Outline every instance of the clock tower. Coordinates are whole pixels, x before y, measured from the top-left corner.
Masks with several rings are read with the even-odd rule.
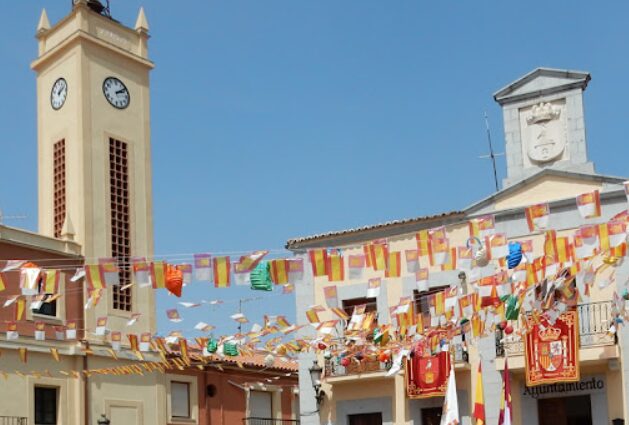
[[[504,181],[504,186],[508,187],[546,168],[583,173],[594,173],[593,164],[588,161],[583,106],[583,94],[591,78],[589,73],[545,68],[537,68],[494,94],[494,98],[503,108],[507,166],[507,177]]]
[[[99,258],[115,258],[119,263],[121,285],[109,285],[98,304],[85,312],[86,336],[96,342],[104,340],[93,336],[97,317],[108,317],[108,329],[131,333],[155,332],[154,294],[152,289],[132,285],[131,257],[151,257],[153,253],[153,228],[151,172],[150,97],[149,75],[154,66],[148,57],[147,43],[149,27],[143,9],[139,13],[135,28],[128,28],[110,17],[108,9],[97,0],[74,0],[71,13],[52,27],[44,10],[37,29],[39,56],[31,65],[37,75],[39,232],[43,234],[81,243],[87,264],[98,264]],[[133,326],[125,326],[133,314],[142,314]]]

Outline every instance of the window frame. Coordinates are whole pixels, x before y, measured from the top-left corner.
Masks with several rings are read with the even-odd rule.
[[[60,388],[55,386],[41,385],[36,384],[33,388],[33,423],[36,425],[59,425],[60,402]],[[45,391],[49,394],[54,391],[54,422],[44,421],[42,423],[41,419],[46,419],[38,416],[45,415],[45,412],[38,411],[38,399],[38,395]]]

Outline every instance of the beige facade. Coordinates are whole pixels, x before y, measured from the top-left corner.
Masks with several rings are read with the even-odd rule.
[[[405,220],[288,241],[288,248],[305,257],[309,249],[324,247],[341,249],[347,270],[347,259],[351,254],[363,254],[363,244],[376,239],[386,239],[390,251],[402,251],[402,278],[384,278],[377,302],[378,324],[390,324],[389,308],[399,305],[401,297],[419,297],[414,274],[406,272],[404,250],[417,250],[416,232],[445,225],[450,247],[464,247],[469,238],[469,220],[488,214],[495,215],[496,232],[506,233],[510,241],[533,240],[533,259],[544,254],[544,232],[529,232],[524,212],[526,206],[548,201],[551,211],[550,228],[557,230],[559,236],[571,236],[584,222],[577,211],[575,197],[583,193],[598,190],[602,193],[602,217],[588,223],[604,223],[628,208],[621,179],[594,174],[584,152],[584,132],[574,123],[558,128],[554,141],[562,141],[562,150],[544,164],[533,160],[546,152],[534,152],[524,161],[520,156],[528,154],[527,142],[537,150],[539,140],[529,140],[527,124],[537,122],[530,118],[531,105],[544,105],[547,100],[562,105],[565,122],[583,119],[580,94],[590,80],[587,74],[542,69],[534,71],[499,93],[496,98],[504,107],[506,121],[524,117],[524,122],[507,122],[505,131],[520,131],[506,135],[510,148],[506,188],[461,211],[430,217]],[[509,357],[514,412],[513,423],[517,425],[542,425],[548,423],[549,406],[569,400],[584,408],[584,424],[610,424],[612,419],[629,418],[627,398],[629,337],[620,331],[615,335],[607,333],[612,324],[611,302],[614,292],[622,293],[629,269],[626,261],[621,265],[598,274],[588,299],[580,302],[577,308],[580,319],[580,363],[581,383],[527,388],[524,383],[524,342],[519,338],[497,344],[494,333],[467,342],[467,357],[461,357],[455,346],[455,369],[460,416],[463,424],[472,423],[476,370],[482,361],[487,425],[497,425],[505,354]],[[384,363],[354,365],[351,369],[341,367],[338,358],[326,359],[321,352],[317,356],[303,353],[300,368],[301,413],[317,410],[308,369],[314,359],[325,368],[322,388],[326,395],[317,414],[304,416],[303,424],[341,425],[381,423],[402,425],[434,423],[443,403],[440,397],[416,400],[407,397],[403,372],[389,377]],[[312,305],[326,306],[324,286],[337,285],[339,306],[343,301],[366,297],[368,280],[373,277],[383,278],[383,273],[366,268],[360,278],[349,278],[347,272],[342,282],[329,282],[327,277],[316,277],[308,270],[302,282],[296,282],[297,322],[306,325],[301,336],[312,338],[316,333],[306,320],[305,311]],[[430,289],[460,284],[464,294],[477,290],[471,283],[480,277],[495,273],[499,266],[495,261],[485,268],[444,270],[439,266],[429,266],[427,257],[420,257],[421,267],[430,267]],[[319,314],[321,321],[337,319],[327,310]],[[612,277],[612,270],[616,278],[610,286],[603,283]],[[557,410],[555,419],[560,421],[562,413]],[[463,271],[466,280],[459,280]],[[598,258],[595,268],[602,263]]]

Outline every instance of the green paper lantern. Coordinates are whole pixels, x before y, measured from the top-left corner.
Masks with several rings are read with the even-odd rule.
[[[209,353],[215,353],[218,349],[218,342],[214,339],[213,338],[208,341],[207,346],[206,348]]]
[[[270,265],[267,261],[262,261],[250,272],[251,290],[257,290],[272,291],[273,285],[271,278],[270,269]]]
[[[223,353],[228,356],[238,356],[238,348],[236,344],[227,342],[223,344]]]
[[[512,294],[506,301],[505,305],[506,309],[505,314],[505,318],[508,320],[517,320],[519,315],[520,306],[518,304],[518,297]]]

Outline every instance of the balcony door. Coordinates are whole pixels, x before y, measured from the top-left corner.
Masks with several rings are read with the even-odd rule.
[[[378,412],[377,413],[373,413],[359,414],[349,415],[349,425],[382,425],[383,423],[382,417],[382,413]]]
[[[538,400],[539,425],[593,425],[590,395],[583,395],[583,396],[552,398]]]
[[[256,418],[272,420],[273,414],[272,392],[262,391],[258,391],[252,390],[249,394],[249,408],[250,412],[249,415],[251,418]]]
[[[440,425],[441,421],[442,411],[442,407],[436,407],[432,408],[427,408],[421,409],[422,425]]]

